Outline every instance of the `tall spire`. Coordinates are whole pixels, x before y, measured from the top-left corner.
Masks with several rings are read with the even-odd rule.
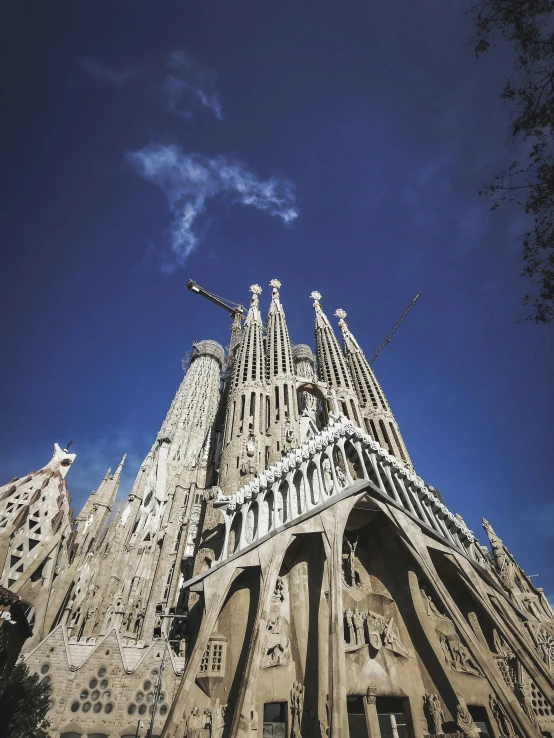
[[[265,460],[265,450],[259,430],[265,430],[264,415],[267,395],[266,384],[266,366],[263,333],[263,325],[259,309],[259,297],[263,289],[254,283],[250,288],[252,295],[241,338],[241,342],[236,353],[232,383],[227,404],[226,426],[220,465],[220,483],[224,488],[235,489],[245,482],[261,469]]]
[[[76,557],[81,559],[97,545],[114,505],[126,456],[125,453],[113,476],[109,468],[97,490],[92,491],[76,519],[77,530],[75,539],[76,549]]]
[[[298,440],[298,410],[296,394],[296,381],[291,344],[284,311],[280,301],[279,289],[282,284],[276,279],[272,279],[269,283],[272,288],[272,296],[267,319],[267,357],[266,364],[269,387],[269,400],[266,404],[266,427],[271,429],[272,443],[266,447],[265,466],[277,460],[294,446]]]
[[[338,325],[342,332],[343,344],[343,352],[346,357],[355,388],[357,394],[366,431],[383,447],[400,460],[411,466],[411,461],[397,423],[384,394],[360,346],[345,322],[346,312],[342,309],[337,309],[334,314],[339,320]]]
[[[342,412],[357,425],[360,425],[360,419],[358,401],[345,357],[342,352],[331,325],[320,304],[321,294],[314,290],[310,296],[314,301],[313,305],[315,313],[315,335],[317,366],[320,380],[328,384],[329,390],[337,393]],[[328,406],[332,409],[332,405]]]

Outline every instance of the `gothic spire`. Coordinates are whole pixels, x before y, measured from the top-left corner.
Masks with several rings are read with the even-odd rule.
[[[220,483],[226,487],[237,488],[242,480],[246,481],[261,468],[265,457],[264,445],[258,430],[264,427],[264,408],[267,396],[266,381],[266,362],[263,333],[263,325],[259,309],[259,297],[263,288],[255,284],[249,288],[252,295],[239,346],[236,352],[233,377],[228,399],[225,434],[220,466],[221,472]]]
[[[280,301],[279,290],[281,283],[275,278],[269,283],[272,288],[272,297],[268,313],[266,334],[267,338],[266,378],[269,384],[269,401],[266,406],[266,414],[271,413],[271,417],[266,417],[266,425],[271,427],[272,441],[266,464],[279,459],[283,453],[291,449],[298,439],[297,423],[298,415],[296,392],[296,381],[291,344],[284,311]]]
[[[313,305],[315,313],[315,341],[318,372],[320,380],[327,383],[329,390],[337,392],[341,403],[343,413],[359,426],[359,413],[358,402],[346,360],[342,352],[332,327],[320,304],[321,294],[314,290],[310,296],[314,301]]]
[[[343,352],[346,357],[360,406],[366,430],[378,443],[392,454],[407,464],[412,465],[399,428],[385,396],[359,344],[351,332],[345,320],[346,312],[342,309],[337,309],[334,314],[339,320],[338,325],[342,332],[343,344]]]

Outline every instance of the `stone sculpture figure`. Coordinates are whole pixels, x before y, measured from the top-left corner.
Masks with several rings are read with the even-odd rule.
[[[284,602],[284,583],[282,577],[277,577],[273,597],[273,602]]]
[[[328,494],[332,492],[333,488],[333,478],[331,469],[331,465],[329,459],[325,456],[322,463],[322,471],[324,487],[325,490]]]
[[[506,738],[516,738],[517,735],[512,722],[501,703],[491,694],[489,696],[489,703],[491,711],[499,728],[500,734]]]
[[[504,658],[513,658],[514,654],[506,642],[495,628],[493,631],[493,640],[496,653]]]
[[[439,695],[431,693],[425,695],[426,704],[434,729],[434,734],[436,735],[443,734],[443,723],[446,722],[445,714],[441,704]]]
[[[458,699],[457,712],[457,720],[456,720],[458,728],[469,738],[479,738],[480,732],[478,728],[475,724],[466,704],[465,700],[461,694],[455,693]]]
[[[347,609],[345,613],[346,622],[348,630],[349,636],[349,643],[353,645],[356,641],[353,621],[353,612],[351,609]]]
[[[356,565],[356,557],[355,552],[358,544],[359,536],[356,539],[353,544],[345,535],[343,541],[348,545],[348,552],[343,560],[344,564],[343,569],[343,582],[348,587],[356,586],[361,588],[361,580]]]
[[[365,643],[365,624],[364,619],[358,608],[355,608],[353,612],[352,621],[354,626],[355,632],[355,640],[356,644],[360,645]]]
[[[281,626],[280,615],[274,619],[269,621],[267,627],[268,634],[266,644],[266,656],[262,668],[266,667],[277,666],[288,662],[290,640],[287,636],[281,635],[280,630]]]
[[[184,738],[205,738],[204,734],[205,720],[204,715],[201,713],[199,708],[195,706],[192,711],[187,721],[185,729]]]
[[[301,731],[304,696],[304,686],[295,681],[291,689],[290,696],[291,722],[291,738],[301,738]]]

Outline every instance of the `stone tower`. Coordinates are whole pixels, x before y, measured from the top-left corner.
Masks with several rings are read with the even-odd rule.
[[[339,318],[339,326],[342,332],[343,340],[343,351],[347,358],[348,364],[358,398],[365,431],[384,448],[397,458],[411,467],[410,459],[397,423],[381,388],[362,350],[345,322],[346,312],[339,308],[334,315]]]
[[[314,291],[316,372],[311,347],[290,342],[278,281],[273,279],[266,326],[260,314],[260,288],[255,284],[243,330],[236,315],[229,354],[211,340],[193,345],[190,365],[122,509],[104,525],[113,506],[118,474],[106,476],[73,525],[62,473],[69,456],[57,448],[54,464],[0,491],[4,580],[12,589],[39,588],[35,610],[36,641],[25,657],[30,667],[52,682],[51,732],[55,738],[128,738],[144,734],[139,719],[161,738],[325,738],[426,738],[451,734],[452,738],[533,738],[554,736],[554,612],[487,521],[482,521],[493,551],[489,551],[413,470],[407,448],[384,393],[339,310],[342,348],[320,304],[320,294]],[[26,547],[38,488],[49,521],[37,566]],[[43,574],[30,585],[37,567]],[[62,511],[57,518],[49,499]]]

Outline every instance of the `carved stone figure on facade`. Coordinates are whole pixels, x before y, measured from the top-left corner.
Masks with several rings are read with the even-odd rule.
[[[335,469],[336,476],[339,484],[343,489],[346,485],[346,476],[341,467],[337,465]]]
[[[510,659],[514,657],[514,653],[506,642],[495,628],[493,631],[493,641],[495,650],[498,655],[504,658]]]
[[[256,445],[253,436],[250,436],[247,441],[246,444],[246,450],[248,457],[253,457],[255,453],[256,449]]]
[[[283,579],[281,577],[277,577],[274,591],[272,599],[274,603],[278,603],[283,602],[285,598],[284,593],[285,587]]]
[[[448,616],[442,614],[438,609],[432,599],[431,595],[422,589],[421,593],[426,605],[426,609],[427,615],[437,617],[443,619],[447,621],[452,622]]]
[[[465,734],[469,738],[479,738],[480,734],[479,728],[475,724],[469,711],[465,700],[461,694],[457,693],[456,694],[458,700],[457,711],[457,716],[456,720],[459,730]]]
[[[199,708],[195,705],[186,723],[184,735],[184,738],[205,738],[205,734],[204,730],[205,726],[205,716],[201,713]]]
[[[499,728],[500,735],[506,738],[518,738],[512,722],[501,703],[491,694],[489,696],[489,703],[491,711]]]
[[[536,638],[537,644],[543,656],[545,662],[549,669],[551,669],[554,662],[554,635],[546,625],[541,625],[537,631]]]
[[[347,625],[349,637],[348,642],[353,645],[356,641],[355,636],[355,632],[353,620],[353,612],[350,608],[345,611],[346,626]]]
[[[361,588],[361,579],[356,564],[356,556],[355,554],[358,543],[359,535],[353,543],[351,543],[347,536],[343,536],[343,541],[346,545],[348,550],[346,554],[343,554],[343,583],[348,587],[356,586]]]
[[[391,617],[386,627],[386,629],[383,635],[383,645],[391,650],[395,653],[403,656],[408,659],[411,655],[401,642],[396,632],[396,629],[393,618]]]
[[[322,462],[322,472],[323,478],[324,488],[327,494],[331,493],[333,489],[333,479],[330,462],[327,456],[325,456]]]
[[[281,619],[279,615],[276,618],[269,621],[267,627],[266,654],[262,664],[262,668],[277,666],[288,663],[290,651],[290,641],[288,637],[280,632],[281,628]]]
[[[359,645],[365,643],[365,624],[364,619],[358,608],[354,608],[352,619],[353,623],[355,632],[355,642]]]
[[[425,702],[433,727],[435,735],[443,734],[443,724],[446,720],[445,714],[438,694],[431,693],[425,695]]]
[[[450,643],[453,654],[454,664],[453,668],[457,670],[466,672],[481,676],[481,672],[478,666],[472,659],[468,650],[461,641],[458,640]]]
[[[304,701],[304,686],[295,681],[291,689],[290,696],[291,722],[291,738],[301,738],[301,733],[302,717]]]

